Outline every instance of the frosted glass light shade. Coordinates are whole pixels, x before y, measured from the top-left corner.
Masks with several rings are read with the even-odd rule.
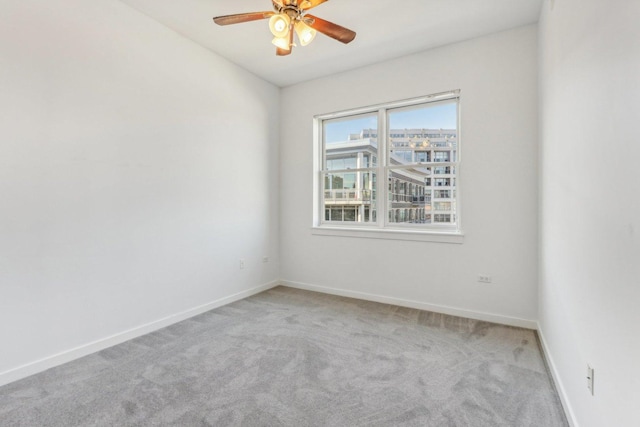
[[[269,27],[273,35],[277,38],[281,38],[286,37],[289,31],[290,21],[289,15],[284,14],[276,14],[271,17],[269,21]]]
[[[317,33],[316,30],[310,27],[301,21],[295,22],[295,30],[298,36],[301,45],[304,46],[308,45],[315,37]]]
[[[272,40],[272,44],[276,46],[281,49],[288,50],[286,51],[291,50],[291,46],[289,44],[289,40],[288,38],[280,37],[276,37]]]

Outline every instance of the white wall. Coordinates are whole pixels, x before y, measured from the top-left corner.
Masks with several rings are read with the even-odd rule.
[[[406,300],[413,305],[425,304],[535,321],[537,311],[537,26],[527,26],[516,29],[440,48],[285,88],[281,95],[281,277],[287,282],[316,289],[337,288],[343,293],[363,292],[365,298],[390,297]],[[312,119],[314,115],[445,91],[461,88],[463,166],[461,171],[462,209],[465,238],[463,245],[366,239],[312,235]],[[493,276],[494,284],[482,285],[477,282],[479,272]]]
[[[30,363],[276,280],[278,276],[278,126],[279,90],[115,0],[52,0],[3,0],[0,21],[0,384],[30,372]],[[248,267],[240,272],[238,259],[245,258]],[[269,255],[271,263],[262,264],[262,255]]]
[[[552,10],[552,2],[545,2],[540,23],[541,130],[540,325],[562,394],[575,422],[583,426],[640,426],[640,382],[637,368],[640,356],[640,174],[638,164],[640,157],[640,24],[640,2],[627,0],[604,1],[594,0],[557,0]],[[586,366],[589,362],[595,369],[595,395],[591,397],[586,386]]]

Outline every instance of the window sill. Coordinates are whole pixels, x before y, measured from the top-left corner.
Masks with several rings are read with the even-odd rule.
[[[312,235],[363,238],[373,239],[396,240],[431,242],[454,244],[462,244],[464,241],[464,236],[462,232],[455,231],[415,230],[385,229],[380,229],[348,227],[314,226],[312,229]]]

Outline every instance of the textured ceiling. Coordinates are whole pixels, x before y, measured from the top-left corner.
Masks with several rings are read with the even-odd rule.
[[[417,52],[483,35],[537,22],[542,0],[331,0],[312,10],[312,14],[354,30],[358,35],[352,43],[345,45],[320,34],[308,47],[295,47],[292,54],[286,57],[276,57],[267,20],[251,22],[222,27],[214,24],[211,17],[228,14],[272,10],[270,0],[246,0],[240,1],[216,0],[120,0],[190,39],[278,86],[285,86]]]

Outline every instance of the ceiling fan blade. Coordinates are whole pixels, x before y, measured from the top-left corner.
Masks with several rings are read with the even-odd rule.
[[[265,19],[269,18],[275,14],[275,12],[269,11],[267,12],[259,12],[245,13],[229,15],[214,17],[213,19],[216,24],[221,25],[227,25],[240,23],[252,21]]]
[[[300,9],[304,10],[308,10],[317,6],[329,0],[298,0],[298,2]]]
[[[289,28],[289,34],[288,42],[289,48],[288,50],[277,47],[276,54],[278,56],[285,56],[291,54],[294,44],[294,24],[292,23]]]
[[[356,33],[353,31],[341,26],[314,16],[306,14],[303,19],[304,23],[321,33],[322,33],[334,39],[346,44],[351,42],[356,37]]]
[[[289,31],[289,43],[290,51],[292,51],[294,44],[294,31],[295,33],[294,26],[295,25],[293,22],[290,24]]]

